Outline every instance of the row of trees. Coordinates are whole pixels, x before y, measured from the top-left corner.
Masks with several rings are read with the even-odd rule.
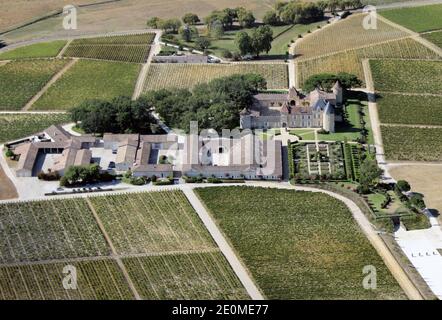
[[[362,81],[355,75],[343,72],[335,74],[327,73],[323,73],[310,76],[303,84],[303,90],[306,92],[310,92],[316,88],[326,91],[330,91],[331,89],[337,81],[340,83],[343,89],[348,89],[354,87],[359,87],[362,85]]]
[[[216,10],[203,19],[209,30],[215,27],[220,26],[225,30],[231,30],[235,22],[237,22],[239,26],[244,28],[248,28],[252,27],[255,23],[255,18],[252,11],[247,10],[242,7],[235,8],[226,8],[223,10]]]
[[[102,134],[107,132],[112,133],[151,133],[157,130],[156,120],[152,114],[152,107],[145,98],[141,97],[133,102],[130,97],[120,96],[109,101],[99,100],[88,100],[84,102],[70,111],[72,120],[83,130],[87,133],[94,133]]]
[[[325,10],[329,10],[329,11],[334,13],[338,10],[355,9],[359,8],[363,6],[363,4],[361,0],[321,0],[317,2],[318,6]]]
[[[240,111],[251,106],[253,101],[253,97],[258,91],[266,89],[266,82],[263,77],[255,74],[247,74],[245,75],[235,75],[223,78],[216,79],[206,84],[202,84],[197,86],[191,91],[187,89],[173,90],[164,89],[147,93],[145,97],[149,105],[155,106],[155,110],[164,120],[168,126],[181,129],[188,132],[190,121],[198,121],[199,129],[213,129],[220,131],[223,129],[232,129],[238,127],[239,121]]]
[[[327,10],[334,13],[338,10],[354,9],[359,8],[363,5],[361,0],[321,0],[315,3],[311,2],[305,3],[297,1],[285,2],[277,2],[274,6],[274,10],[267,11],[263,18],[263,23],[274,26],[284,24],[305,23],[309,23],[320,20],[324,18],[324,12]]]

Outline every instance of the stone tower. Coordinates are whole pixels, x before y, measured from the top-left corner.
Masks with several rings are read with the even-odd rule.
[[[340,81],[336,81],[336,82],[332,88],[332,92],[336,95],[336,104],[338,105],[342,105],[343,103],[343,89],[339,82]]]
[[[335,131],[335,118],[334,109],[332,105],[328,102],[324,110],[323,117],[323,129],[331,133],[334,133]]]

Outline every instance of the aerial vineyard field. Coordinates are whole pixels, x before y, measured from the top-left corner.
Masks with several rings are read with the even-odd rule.
[[[363,20],[366,15],[362,14],[354,14],[334,24],[312,34],[307,36],[296,44],[295,54],[299,55],[298,59],[301,60],[347,50],[365,46],[372,45],[382,42],[402,38],[408,36],[408,34],[381,21],[377,20],[377,29],[365,29],[363,26]]]
[[[123,275],[114,261],[109,259],[101,259],[94,261],[70,262],[62,263],[38,264],[19,266],[6,266],[0,267],[0,300],[98,300],[133,299],[133,296],[128,287]],[[67,275],[63,273],[63,268],[67,265],[71,265],[77,268],[77,290],[68,290],[64,289],[62,280]]]
[[[121,35],[100,37],[75,39],[70,45],[87,45],[108,44],[120,45],[131,44],[150,44],[153,42],[155,35],[154,33],[142,33],[144,34]]]
[[[29,114],[18,113],[14,114],[0,114],[0,143],[22,138],[41,131],[42,130],[47,128],[53,124],[64,124],[70,122],[70,116],[67,114]]]
[[[442,133],[442,128],[415,128],[395,126],[396,127],[386,126],[381,126],[383,140],[385,153],[388,160],[430,161],[442,161],[442,145],[441,141]]]
[[[288,70],[286,64],[273,64],[245,63],[226,65],[202,64],[168,64],[158,63],[150,66],[145,83],[145,91],[167,88],[191,88],[197,84],[209,82],[216,78],[237,74],[254,73],[262,75],[267,81],[267,85],[268,89],[281,89],[288,88]]]
[[[376,91],[385,91],[415,93],[427,93],[440,94],[442,91],[442,61],[405,60],[370,60],[370,65],[373,77],[374,84]]]
[[[214,188],[201,188],[196,190],[240,256],[267,298],[276,299],[404,299],[405,295],[376,252],[359,228],[348,209],[342,202],[323,194],[288,190],[248,187],[216,187]],[[365,290],[362,285],[363,275],[362,270],[365,265],[374,265],[377,271],[377,290]]]
[[[440,59],[440,57],[433,51],[424,46],[418,42],[410,38],[398,40],[359,49],[349,50],[335,54],[322,57],[304,60],[299,60],[297,70],[299,82],[301,86],[307,78],[315,74],[326,72],[334,73],[341,72],[347,72],[357,75],[361,80],[365,80],[361,60],[368,58],[389,58],[412,59]]]
[[[442,97],[415,95],[406,95],[382,93],[377,100],[377,104],[379,112],[380,121],[383,123],[402,124],[438,125],[442,125]]]
[[[215,247],[214,243],[199,218],[182,192],[178,191],[169,191],[165,192],[156,192],[118,195],[103,197],[93,197],[91,200],[118,253],[162,253],[170,251],[185,251],[210,249]]]
[[[4,65],[0,66],[0,110],[19,110],[51,79],[54,74],[61,70],[68,60],[28,60],[26,61],[16,61],[10,62]]]
[[[249,299],[247,293],[227,262],[224,256],[219,252],[208,252],[204,253],[194,253],[153,256],[140,258],[136,257],[123,259],[126,268],[138,291],[143,299],[153,300],[158,299],[188,300],[197,299],[235,300],[240,299]]]
[[[424,38],[432,42],[438,46],[442,48],[442,31],[439,31],[435,32],[427,33],[420,35]]]
[[[2,231],[0,235],[0,263],[7,263],[79,257],[107,255],[109,251],[91,212],[85,201],[81,199],[73,200],[65,199],[65,200],[12,203],[0,205],[0,226]]]
[[[110,99],[121,95],[132,96],[140,68],[140,65],[136,64],[119,62],[112,62],[85,60],[81,60],[74,65],[56,82],[43,95],[40,99],[36,101],[32,108],[39,110],[65,110],[73,107],[88,99]]]
[[[74,46],[70,45],[64,54],[64,56],[69,57],[77,57],[121,61],[138,63],[142,63],[146,61],[148,57],[150,47],[143,45],[76,45]]]
[[[64,54],[64,56],[71,57],[77,57],[98,59],[142,63],[146,61],[148,57],[150,49],[150,45],[154,38],[155,34],[151,33],[146,34],[117,36],[113,36],[94,38],[76,39],[71,43]]]
[[[20,47],[16,49],[5,52],[0,54],[0,60],[15,59],[32,58],[55,57],[60,52],[67,42],[68,41],[62,40],[50,42],[43,43],[39,43],[23,47]]]
[[[403,26],[416,32],[422,32],[431,30],[442,29],[442,4],[432,5],[420,6],[405,8],[400,8],[382,11],[378,11],[382,16],[398,24]]]

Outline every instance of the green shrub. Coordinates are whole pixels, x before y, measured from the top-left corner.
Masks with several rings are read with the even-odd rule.
[[[216,184],[223,183],[223,180],[220,179],[215,177],[211,177],[207,179],[208,184],[209,183],[212,183]]]
[[[55,171],[46,173],[42,171],[40,172],[39,172],[37,176],[39,180],[48,181],[55,181],[60,180],[60,175],[58,171]]]
[[[9,158],[14,156],[14,154],[12,150],[8,149],[7,150],[5,154],[7,158],[8,157]]]

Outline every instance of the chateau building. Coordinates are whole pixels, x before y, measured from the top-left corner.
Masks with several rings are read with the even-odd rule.
[[[240,125],[242,129],[259,129],[282,128],[320,128],[333,133],[335,130],[335,109],[343,104],[343,90],[339,82],[336,82],[331,93],[316,89],[305,96],[292,87],[288,93],[261,93],[254,96],[254,102],[251,107],[243,110],[240,115]]]

